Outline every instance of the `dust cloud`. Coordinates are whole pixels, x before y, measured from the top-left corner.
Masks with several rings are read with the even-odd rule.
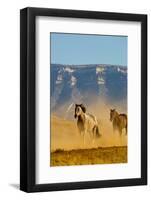
[[[55,113],[51,113],[50,126],[51,127],[50,134],[50,146],[51,152],[56,150],[57,149],[67,150],[89,148],[106,147],[123,146],[127,146],[127,143],[128,137],[125,133],[124,129],[121,137],[118,132],[113,133],[112,124],[110,120],[110,109],[116,108],[115,109],[120,113],[127,113],[126,106],[126,101],[119,102],[115,104],[113,103],[98,102],[94,100],[92,104],[86,105],[87,111],[87,113],[90,113],[97,117],[100,132],[102,136],[100,138],[96,139],[94,143],[93,144],[90,138],[88,133],[86,136],[85,143],[85,145],[83,145],[83,139],[78,132],[76,119],[74,119],[74,104],[71,109],[69,113],[65,113],[64,115],[60,116]]]

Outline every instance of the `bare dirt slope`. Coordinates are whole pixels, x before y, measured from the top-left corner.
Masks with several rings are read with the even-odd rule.
[[[113,133],[112,129],[112,125],[110,121],[105,119],[99,120],[99,128],[102,135],[98,140],[97,138],[93,144],[88,134],[86,137],[86,141],[84,146],[83,142],[83,138],[79,134],[77,129],[76,120],[71,121],[64,119],[58,117],[53,115],[51,118],[51,127],[50,150],[51,148],[50,157],[50,166],[65,166],[69,165],[98,164],[122,163],[127,162],[127,137],[123,130],[123,134],[121,138],[118,133]]]
[[[76,120],[71,121],[57,117],[58,116],[51,116],[51,140],[50,138],[51,144],[51,151],[55,151],[57,149],[69,150],[74,149],[93,148],[102,147],[121,146],[127,146],[127,137],[124,132],[121,138],[118,133],[113,133],[112,129],[112,125],[110,121],[105,119],[98,120],[99,124],[99,128],[102,136],[98,139],[95,140],[94,144],[92,144],[92,142],[89,137],[89,134],[86,135],[86,142],[84,146],[83,143],[83,139],[80,135],[77,129]]]

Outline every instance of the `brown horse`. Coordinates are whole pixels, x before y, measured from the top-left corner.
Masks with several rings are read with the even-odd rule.
[[[110,121],[112,122],[113,126],[113,130],[115,133],[116,129],[118,131],[121,136],[122,134],[122,130],[125,129],[125,133],[127,134],[127,115],[125,114],[119,114],[115,109],[111,109],[110,112]]]

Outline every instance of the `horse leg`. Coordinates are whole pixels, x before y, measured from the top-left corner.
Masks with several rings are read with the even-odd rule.
[[[113,125],[113,134],[115,134],[116,129]]]
[[[95,137],[96,131],[95,133],[96,129],[94,129],[91,134],[92,136],[92,145],[93,147],[95,141]]]
[[[119,135],[119,139],[120,141],[119,140],[121,146],[122,144],[122,129],[120,128],[118,129]]]
[[[86,131],[83,131],[83,146],[85,146],[85,137]]]
[[[126,134],[127,136],[127,125],[125,128]]]
[[[120,137],[122,136],[122,129],[119,129]]]
[[[93,130],[88,132],[89,134],[89,144],[92,145],[94,144],[94,135]]]
[[[92,138],[92,144],[94,144],[94,142],[96,135],[96,127],[93,127],[91,134]]]

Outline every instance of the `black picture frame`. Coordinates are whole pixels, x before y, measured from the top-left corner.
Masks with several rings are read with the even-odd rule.
[[[36,192],[53,191],[62,190],[85,189],[94,188],[117,187],[125,186],[142,185],[147,185],[147,15],[139,14],[114,13],[108,12],[96,12],[92,11],[55,9],[41,8],[35,8],[29,7],[21,10],[20,13],[20,190],[27,192]],[[110,20],[137,22],[141,22],[141,178],[124,179],[112,180],[105,180],[81,182],[60,183],[46,184],[36,184],[35,180],[36,178],[36,169],[35,156],[36,152],[35,147],[36,145],[35,140],[36,135],[35,122],[35,110],[36,112],[35,103],[36,102],[35,87],[36,87],[35,82],[36,77],[35,74],[36,70],[35,59],[35,20],[37,16],[46,16],[63,17],[74,18]]]

